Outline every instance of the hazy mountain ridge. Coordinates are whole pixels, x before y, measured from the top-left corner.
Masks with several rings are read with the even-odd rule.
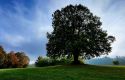
[[[86,61],[87,64],[91,64],[102,65],[113,65],[113,63],[111,63],[115,60],[118,60],[120,64],[121,65],[125,65],[125,57],[121,56],[120,57],[112,58],[108,57],[98,58],[91,59]]]

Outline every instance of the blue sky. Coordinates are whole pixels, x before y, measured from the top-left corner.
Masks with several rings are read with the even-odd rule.
[[[8,52],[12,50],[15,51],[24,51],[30,57],[31,61],[32,62],[37,59],[37,57],[41,55],[44,56],[46,55],[46,42],[47,44],[46,32],[50,32],[53,30],[52,27],[51,22],[52,24],[52,14],[55,10],[60,9],[65,6],[71,4],[82,4],[88,7],[92,13],[93,12],[96,15],[100,17],[103,24],[102,23],[102,28],[108,32],[110,36],[111,35],[112,35],[116,37],[116,42],[111,46],[113,47],[112,52],[108,55],[112,57],[119,56],[125,56],[125,44],[125,35],[124,37],[125,31],[124,32],[125,28],[125,0],[0,0],[0,45],[2,45],[5,49]]]

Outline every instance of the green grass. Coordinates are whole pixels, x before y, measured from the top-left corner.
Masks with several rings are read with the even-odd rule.
[[[71,66],[66,65],[68,66],[58,66],[48,67],[34,68],[30,68],[20,69],[22,68],[14,69],[1,69],[0,72],[0,80],[125,80],[125,67],[123,66],[107,66],[109,67],[105,66],[106,67],[102,66],[82,65],[73,66],[69,65]]]

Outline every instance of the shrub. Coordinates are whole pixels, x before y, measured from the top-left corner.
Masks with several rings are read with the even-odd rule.
[[[115,65],[119,65],[119,61],[118,60],[114,60],[113,63]]]
[[[40,55],[35,63],[36,66],[39,67],[47,66],[54,65],[53,62],[53,60],[48,58],[44,58],[41,56]]]
[[[70,64],[71,62],[72,61],[65,59],[67,58],[56,59],[46,58],[48,57],[44,58],[41,56],[39,56],[35,63],[35,64],[37,67],[50,66],[57,65]]]
[[[56,63],[54,64],[58,65],[69,64],[72,62],[70,58],[68,59],[64,57],[61,58],[57,60],[55,60]]]

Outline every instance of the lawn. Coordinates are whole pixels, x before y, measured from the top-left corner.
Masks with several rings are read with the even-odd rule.
[[[23,68],[13,69],[0,69],[0,80],[125,80],[125,67],[123,66],[117,66],[119,67],[113,66],[100,66],[84,65],[74,66],[68,65],[64,65],[66,66],[53,66],[49,67],[33,68],[29,68],[21,69]]]

